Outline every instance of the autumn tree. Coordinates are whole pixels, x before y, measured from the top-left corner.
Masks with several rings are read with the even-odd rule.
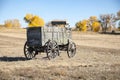
[[[91,17],[87,20],[89,20],[88,25],[89,23],[88,27],[89,27],[91,31],[97,32],[101,29],[100,28],[101,25],[96,16],[89,16]]]
[[[13,27],[20,27],[21,25],[18,19],[14,19],[12,22]]]
[[[90,16],[89,21],[92,22],[97,21],[98,20],[96,16]]]
[[[81,21],[77,22],[75,25],[77,30],[78,29],[80,32],[81,30],[81,29],[80,25]]]
[[[117,13],[117,17],[119,21],[120,19],[120,9]]]
[[[85,20],[77,22],[76,24],[76,28],[80,30],[81,31],[82,31],[86,30],[84,31],[88,30],[92,31],[97,32],[100,30],[101,27],[102,31],[102,32],[106,32],[108,30],[114,32],[116,29],[116,21],[120,20],[120,10],[119,12],[118,10],[117,15],[113,14],[104,14],[100,15],[100,20],[97,20],[99,19],[95,16],[90,16],[88,20],[84,21]]]
[[[116,18],[114,14],[103,14],[105,15],[100,15],[100,18],[102,26],[102,31],[105,32],[106,32],[108,28],[112,28],[110,30],[114,29],[115,28],[115,24]]]
[[[83,20],[76,23],[76,28],[80,30],[78,31],[85,31],[83,32],[87,31],[87,24],[88,20]]]
[[[97,32],[101,29],[100,28],[101,25],[96,16],[92,16],[87,20],[83,20],[76,23],[76,28],[80,30],[81,31],[85,31],[89,30],[92,31]]]
[[[92,31],[97,32],[101,29],[100,28],[101,24],[97,21],[94,21],[92,24]]]
[[[27,15],[24,17],[24,19],[28,24],[29,27],[43,27],[44,25],[44,20],[40,17],[36,15],[29,14],[25,14]]]
[[[19,28],[21,26],[18,19],[15,19],[11,20],[6,20],[4,23],[5,27],[10,28],[15,28],[13,27]]]

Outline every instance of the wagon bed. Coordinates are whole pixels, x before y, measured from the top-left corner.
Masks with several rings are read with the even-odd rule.
[[[60,45],[67,44],[68,43],[68,39],[71,40],[71,33],[70,29],[63,28],[59,27],[32,27],[30,28],[31,27],[27,28],[27,40],[29,45],[32,46],[44,46],[45,43],[49,40],[53,40],[57,42],[59,46]]]
[[[75,42],[74,44],[71,40],[71,32],[70,28],[56,27],[31,27],[27,28],[27,40],[24,47],[24,52],[25,56],[27,59],[31,59],[35,57],[38,53],[39,52],[46,52],[47,54],[47,56],[49,59],[54,58],[58,55],[60,55],[59,52],[59,50],[63,50],[67,51],[68,55],[68,57],[73,57],[75,55],[76,51],[76,47]]]

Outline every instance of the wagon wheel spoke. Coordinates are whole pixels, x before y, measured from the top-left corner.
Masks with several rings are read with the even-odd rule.
[[[53,54],[54,52],[53,57],[56,57],[59,53],[58,49],[54,50]]]
[[[56,42],[55,41],[51,41],[47,44],[46,49],[47,57],[50,59],[54,58],[58,55],[59,51],[59,48]]]
[[[49,59],[54,58],[53,55],[54,54],[50,51],[48,54],[48,57],[51,58]]]
[[[26,54],[29,56],[26,57],[30,58],[31,58],[31,57],[30,53]]]
[[[26,52],[26,56],[29,60],[30,59],[32,58],[32,54],[28,51]]]
[[[75,43],[71,42],[68,44],[68,51],[67,49],[68,56],[69,58],[73,57],[76,53],[76,47]]]
[[[47,53],[48,58],[50,59],[55,58],[54,56],[54,52],[53,54],[52,50],[48,50],[50,51]]]
[[[28,59],[29,60],[35,57],[35,55],[36,51],[31,47],[30,48],[27,44],[27,41],[24,46],[24,54],[27,60]]]
[[[53,48],[57,48],[58,46],[56,43],[53,47]]]

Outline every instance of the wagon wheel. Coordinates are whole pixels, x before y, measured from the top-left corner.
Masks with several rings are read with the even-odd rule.
[[[27,60],[28,59],[29,60],[35,57],[38,52],[33,49],[35,48],[29,47],[27,44],[27,40],[24,46],[24,54]]]
[[[58,47],[57,42],[53,41],[48,41],[46,44],[46,50],[47,56],[49,60],[55,58],[58,54],[59,56],[59,45]]]
[[[76,53],[76,46],[74,42],[69,42],[67,52],[69,58],[73,57]]]

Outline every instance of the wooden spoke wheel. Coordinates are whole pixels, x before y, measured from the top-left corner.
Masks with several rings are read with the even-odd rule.
[[[27,45],[27,40],[24,46],[24,54],[27,60],[29,60],[35,57],[38,52],[37,51],[36,52],[34,48],[30,47]]]
[[[74,42],[69,42],[68,45],[67,53],[69,58],[74,57],[76,53],[76,46]]]
[[[59,47],[57,43],[58,42],[53,41],[49,41],[45,44],[46,46],[46,50],[47,56],[49,60],[55,58],[58,54],[59,56]]]

